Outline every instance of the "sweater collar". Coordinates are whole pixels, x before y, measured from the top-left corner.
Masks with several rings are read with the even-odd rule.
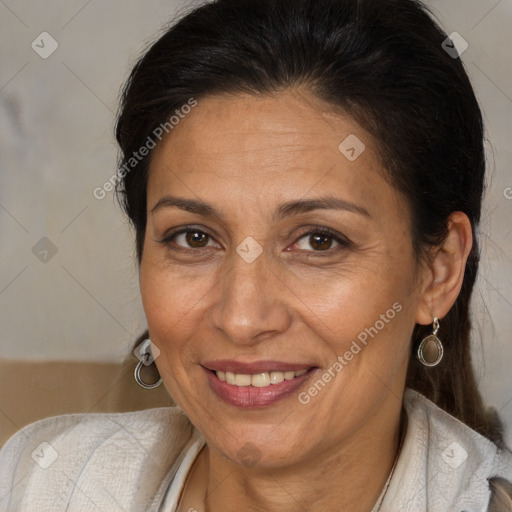
[[[490,498],[488,481],[496,467],[497,447],[493,443],[441,409],[421,394],[409,388],[404,393],[404,406],[409,420],[400,456],[381,508],[381,512],[426,512],[434,510],[456,512],[483,512],[487,509]]]

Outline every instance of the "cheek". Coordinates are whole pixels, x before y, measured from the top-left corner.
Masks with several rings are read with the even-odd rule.
[[[148,254],[143,261],[140,267],[139,274],[139,283],[142,302],[150,334],[151,339],[160,349],[163,355],[177,347],[168,343],[169,334],[173,334],[176,323],[178,324],[181,312],[178,306],[183,303],[179,301],[177,294],[178,290],[169,277],[169,273],[153,262]]]
[[[142,302],[152,341],[156,343],[165,357],[163,361],[167,359],[176,367],[181,364],[187,366],[187,352],[194,344],[190,342],[199,323],[199,317],[204,315],[202,308],[207,292],[215,283],[204,274],[200,276],[190,272],[186,273],[166,263],[152,259],[148,250],[148,258],[141,263],[139,274],[139,282]]]
[[[347,368],[341,381],[348,379],[359,386],[367,377],[373,378],[371,374],[378,375],[384,382],[389,381],[408,357],[408,345],[414,327],[415,305],[414,282],[414,262],[404,256],[399,264],[383,252],[381,257],[372,258],[371,262],[354,267],[352,271],[317,282],[316,292],[310,294],[307,300],[308,308],[315,313],[309,318],[315,332],[322,337],[334,363],[339,355],[343,357],[341,364]]]
[[[153,263],[148,259],[142,262],[139,272],[139,282],[142,301],[151,339],[160,350],[160,354],[155,361],[159,372],[171,396],[176,400],[182,396],[181,389],[183,382],[187,382],[187,369],[188,365],[185,350],[187,346],[186,340],[191,336],[187,331],[186,312],[191,310],[183,296],[183,286],[178,286],[169,271],[161,268]]]
[[[300,277],[294,275],[288,284],[311,312],[311,318],[317,317],[326,324],[326,329],[335,335],[357,335],[357,330],[373,324],[397,302],[409,302],[412,284],[412,268],[404,257],[400,264],[393,264],[382,254],[367,255],[359,257],[355,256],[347,265],[334,271],[324,272],[314,272],[310,276],[304,275]],[[388,316],[392,316],[395,310],[391,310]]]
[[[155,329],[168,325],[172,325],[190,309],[199,293],[195,282],[186,278],[182,273],[163,259],[155,255],[147,249],[139,270],[139,285],[144,309],[149,323],[153,323]]]

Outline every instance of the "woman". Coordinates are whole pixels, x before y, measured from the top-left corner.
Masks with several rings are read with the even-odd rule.
[[[452,45],[421,4],[413,0],[217,0],[196,9],[171,28],[140,58],[125,87],[116,132],[121,151],[118,195],[135,230],[141,292],[150,337],[136,348],[141,360],[134,375],[141,385],[150,387],[141,371],[153,366],[179,407],[128,413],[60,416],[36,422],[12,437],[0,454],[0,485],[4,510],[321,511],[423,512],[512,510],[512,453],[505,447],[499,417],[485,408],[471,367],[469,304],[479,260],[475,231],[479,223],[485,170],[482,117],[470,83]]]

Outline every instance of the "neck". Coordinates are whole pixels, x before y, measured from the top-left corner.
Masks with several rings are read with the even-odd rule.
[[[362,429],[348,439],[344,439],[337,448],[330,447],[328,452],[318,452],[315,456],[307,455],[302,462],[279,468],[241,468],[207,447],[203,455],[207,474],[205,490],[204,512],[228,512],[242,510],[249,512],[265,510],[279,510],[283,512],[295,512],[299,509],[314,512],[343,511],[352,512],[371,512],[384,487],[397,456],[405,415],[399,405],[387,422],[378,414]],[[197,507],[198,512],[202,512],[201,508]]]

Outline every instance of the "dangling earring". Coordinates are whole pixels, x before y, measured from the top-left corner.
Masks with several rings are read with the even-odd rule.
[[[440,340],[437,336],[437,333],[439,329],[439,322],[438,317],[434,317],[433,324],[433,333],[425,337],[421,342],[418,348],[417,355],[420,361],[424,366],[431,367],[438,365],[441,360],[442,360],[444,351],[443,346]]]
[[[154,366],[154,370],[158,375],[158,379],[155,383],[149,384],[143,381],[140,374],[141,370],[144,365],[141,361],[135,366],[134,376],[135,380],[139,385],[145,389],[153,389],[157,387],[161,384],[162,380],[159,373],[154,362],[149,366]]]
[[[139,361],[134,370],[134,377],[136,382],[145,389],[153,389],[157,387],[161,384],[162,380],[152,354],[151,343],[150,339],[147,339],[134,350],[135,355],[138,357]],[[144,365],[147,367],[152,366],[152,373],[156,373],[158,375],[158,379],[153,383],[147,384],[149,383],[144,382],[141,376],[141,371]],[[159,352],[157,347],[155,357],[158,357]]]

